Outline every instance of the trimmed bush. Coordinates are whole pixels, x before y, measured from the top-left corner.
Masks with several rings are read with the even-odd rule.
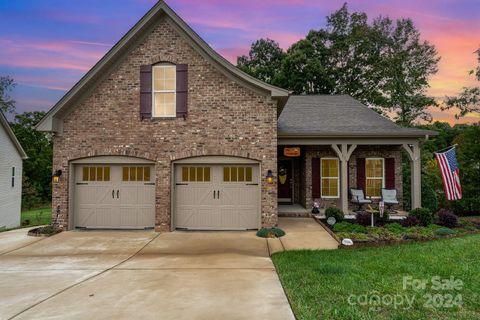
[[[447,209],[441,209],[437,212],[438,220],[438,224],[445,227],[449,228],[453,228],[457,226],[458,224],[458,217],[451,210]]]
[[[355,220],[357,224],[358,224],[366,227],[371,225],[371,214],[366,212],[357,212]]]
[[[259,237],[266,238],[277,238],[281,237],[285,235],[285,233],[282,229],[274,227],[272,228],[263,228],[257,231],[256,235]]]
[[[344,219],[344,214],[342,210],[338,208],[332,207],[330,207],[326,209],[325,214],[326,218],[333,217],[336,219],[336,222],[342,222]]]
[[[413,216],[409,216],[407,217],[401,221],[401,226],[405,228],[413,227],[416,226],[420,225],[420,221],[415,217]]]
[[[436,235],[441,236],[445,236],[452,235],[456,233],[455,231],[451,229],[446,227],[441,227],[443,228],[438,228],[435,232]]]
[[[364,226],[347,222],[342,222],[338,223],[333,226],[333,230],[336,232],[351,233],[366,233],[366,229]]]
[[[427,226],[433,222],[433,215],[431,211],[429,209],[425,208],[418,208],[410,211],[409,215],[417,218],[423,226]]]

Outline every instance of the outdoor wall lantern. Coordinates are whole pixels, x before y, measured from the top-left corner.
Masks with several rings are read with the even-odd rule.
[[[52,177],[53,183],[58,183],[61,175],[62,175],[62,170],[57,170],[55,171],[54,172]]]
[[[274,180],[274,178],[272,170],[268,170],[267,172],[266,179],[268,184],[273,184]]]

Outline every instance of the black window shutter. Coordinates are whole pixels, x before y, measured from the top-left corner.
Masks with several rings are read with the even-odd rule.
[[[385,161],[385,188],[388,189],[395,189],[395,158],[386,158]]]
[[[358,189],[362,189],[365,193],[366,189],[366,174],[365,169],[366,171],[365,165],[366,167],[366,162],[365,158],[357,158],[357,187]]]
[[[188,114],[188,105],[187,101],[188,93],[188,64],[178,64],[176,67],[176,113],[177,117],[182,117]]]
[[[140,113],[141,119],[150,118],[152,117],[152,65],[142,65],[140,68]]]
[[[321,176],[320,169],[320,158],[312,158],[312,197],[313,199],[317,199],[321,197],[321,179],[320,174]]]

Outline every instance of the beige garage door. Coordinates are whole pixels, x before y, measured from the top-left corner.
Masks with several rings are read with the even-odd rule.
[[[175,219],[176,228],[206,230],[235,230],[258,229],[260,221],[260,204],[259,167],[255,164],[202,164],[175,165],[175,202],[174,207],[176,212]]]
[[[74,219],[75,227],[93,228],[138,229],[155,227],[155,199],[154,166],[127,164],[129,165],[113,164],[84,164],[75,166]]]

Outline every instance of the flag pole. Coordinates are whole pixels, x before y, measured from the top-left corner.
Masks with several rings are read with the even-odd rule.
[[[454,145],[449,146],[438,151],[435,151],[435,153],[440,153],[447,150],[454,148],[457,146],[458,146],[458,144],[454,144]]]

